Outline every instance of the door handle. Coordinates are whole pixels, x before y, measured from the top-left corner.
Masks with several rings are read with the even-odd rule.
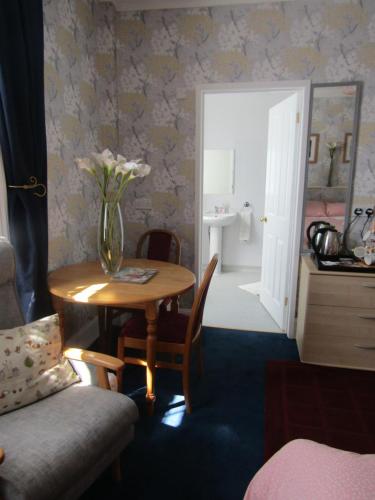
[[[362,319],[375,320],[375,315],[367,314],[358,314],[357,317]]]
[[[267,223],[268,220],[266,216],[261,216],[260,218],[260,222],[265,223]]]
[[[362,286],[368,288],[375,288],[375,284],[369,283],[363,283]]]
[[[375,345],[363,345],[357,344],[353,346],[357,348],[359,349],[370,350],[375,350]]]

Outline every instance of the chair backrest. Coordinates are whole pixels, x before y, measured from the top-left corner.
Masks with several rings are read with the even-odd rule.
[[[215,254],[212,258],[206,269],[201,285],[200,285],[196,294],[194,300],[191,313],[189,319],[186,338],[186,344],[187,350],[196,337],[200,334],[205,303],[210,283],[215,269],[218,261],[218,254]]]
[[[136,252],[136,257],[141,259],[144,244],[148,239],[148,244],[146,256],[149,259],[157,260],[179,264],[181,256],[181,244],[179,239],[176,234],[168,230],[162,229],[154,229],[146,232],[141,236],[138,242]],[[173,246],[174,248],[174,259],[170,260]]]
[[[15,256],[13,248],[6,238],[0,238],[0,329],[10,329],[25,324],[16,289],[16,275]]]

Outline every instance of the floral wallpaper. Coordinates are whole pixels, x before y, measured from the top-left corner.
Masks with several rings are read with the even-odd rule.
[[[344,162],[344,157],[345,137],[346,133],[352,133],[355,113],[355,95],[351,96],[328,97],[318,96],[319,88],[315,91],[313,99],[311,133],[318,134],[317,159],[316,163],[310,163],[308,167],[308,183],[309,189],[307,194],[309,200],[322,200],[335,202],[344,202],[349,179],[351,162]],[[337,143],[334,166],[332,174],[332,185],[335,189],[329,188],[324,188],[328,183],[330,159],[327,143]],[[316,189],[317,186],[323,189]]]
[[[325,0],[301,3],[293,2],[195,9],[181,9],[125,13],[116,12],[112,4],[85,0],[44,0],[45,24],[45,66],[47,139],[48,143],[50,268],[96,256],[96,232],[98,198],[95,186],[76,169],[73,159],[95,149],[110,147],[126,156],[144,158],[153,168],[151,175],[132,184],[125,194],[124,217],[126,224],[126,254],[132,254],[139,235],[148,227],[164,226],[176,231],[182,239],[182,263],[192,268],[194,259],[195,86],[204,83],[273,80],[310,79],[314,82],[357,80],[364,82],[359,143],[354,190],[355,204],[373,203],[375,180],[375,2],[371,0]],[[138,197],[151,200],[152,210],[136,210],[134,202]]]
[[[88,0],[44,0],[45,80],[45,96],[48,166],[49,265],[49,269],[54,269],[63,265],[96,258],[96,235],[99,195],[92,179],[80,172],[73,161],[75,157],[85,156],[89,152],[108,147],[117,149],[118,133],[116,120],[115,61],[113,10],[107,5]],[[69,306],[67,310],[67,333],[79,328],[94,311],[87,310],[82,306]]]
[[[49,239],[50,269],[69,263],[96,257],[96,230],[99,199],[97,189],[92,180],[77,169],[73,159],[104,147],[117,148],[115,78],[114,45],[112,12],[91,0],[44,0],[45,49],[45,89],[48,162]]]
[[[122,13],[115,18],[119,123],[119,148],[129,154],[146,158],[153,167],[152,175],[127,197],[125,206],[129,251],[134,247],[135,241],[146,225],[150,227],[165,226],[177,231],[183,241],[182,257],[184,265],[193,266],[194,250],[195,85],[220,82],[310,79],[314,82],[357,80],[364,81],[364,91],[358,155],[354,191],[356,203],[375,202],[375,3],[371,0],[333,0],[329,1],[297,3],[292,2],[226,7]],[[151,197],[153,210],[145,213],[134,208],[135,197]]]

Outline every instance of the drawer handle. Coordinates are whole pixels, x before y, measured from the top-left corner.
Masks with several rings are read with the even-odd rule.
[[[357,348],[359,349],[370,350],[375,350],[375,345],[361,345],[357,344],[353,346]]]
[[[357,317],[359,318],[371,320],[375,320],[375,315],[367,314],[358,314]]]
[[[362,286],[368,288],[375,288],[375,284],[369,283],[363,283]]]

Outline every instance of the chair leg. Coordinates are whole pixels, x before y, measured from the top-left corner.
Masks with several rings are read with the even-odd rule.
[[[190,369],[189,364],[191,364],[184,359],[183,365],[182,378],[183,386],[183,390],[185,401],[185,405],[186,411],[189,415],[192,411],[191,407],[190,388]]]
[[[122,478],[121,465],[121,460],[119,455],[112,464],[112,474],[113,480],[117,482],[121,482]]]
[[[117,391],[121,393],[123,388],[123,369],[119,370],[118,370],[116,374],[117,384]]]
[[[117,357],[122,360],[124,359],[124,337],[118,337],[117,346]]]
[[[118,337],[117,344],[117,357],[122,360],[126,359],[125,358],[125,354],[124,350],[125,348],[124,343],[124,337]],[[118,392],[122,392],[123,380],[123,371],[125,367],[125,363],[123,367],[123,368],[116,373],[117,383],[117,388]]]

